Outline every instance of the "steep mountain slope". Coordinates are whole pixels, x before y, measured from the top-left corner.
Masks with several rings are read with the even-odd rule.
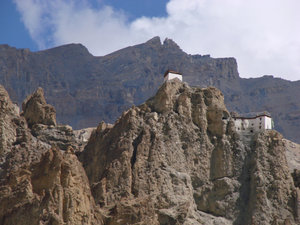
[[[296,224],[298,212],[295,205],[297,201],[296,190],[286,159],[285,153],[286,149],[281,135],[273,130],[255,134],[246,137],[240,136],[236,133],[233,122],[224,104],[224,98],[221,92],[214,88],[191,88],[181,82],[174,80],[163,85],[155,96],[140,106],[129,109],[112,127],[102,122],[93,134],[85,150],[81,153],[80,157],[89,179],[95,200],[106,213],[105,224],[246,224]]]
[[[74,151],[79,150],[78,143],[74,135],[68,126],[58,125],[60,126],[48,125],[49,120],[53,115],[54,108],[46,103],[41,89],[37,90],[33,95],[29,97],[25,103],[31,102],[31,106],[35,106],[34,108],[26,107],[24,113],[26,117],[20,116],[16,106],[11,101],[5,89],[0,84],[0,224],[11,225],[54,224],[54,225],[65,224],[102,224],[101,214],[93,199],[85,172],[81,164],[74,153]],[[27,127],[29,122],[31,129]],[[60,151],[60,148],[66,151]],[[35,111],[34,115],[31,110]]]
[[[24,100],[22,115],[10,100],[6,91],[0,86],[0,207],[0,224],[14,225],[19,224],[103,224],[107,225],[114,224],[183,224],[187,225],[208,224],[243,224],[247,225],[260,224],[289,224],[294,225],[299,223],[300,189],[300,171],[294,171],[292,175],[286,159],[286,142],[280,134],[273,130],[242,136],[235,131],[234,122],[225,106],[223,94],[217,88],[192,88],[176,79],[165,83],[160,87],[156,95],[138,107],[133,107],[124,113],[113,126],[102,122],[93,133],[84,150],[80,151],[78,143],[71,128],[65,125],[55,125],[55,109],[46,103],[41,88]],[[295,168],[300,168],[296,160],[291,166]]]
[[[300,132],[298,128],[300,124],[300,104],[298,100],[300,93],[299,82],[292,82],[267,76],[255,79],[241,79],[238,74],[236,60],[232,58],[215,59],[208,56],[194,55],[189,55],[182,51],[177,44],[167,38],[162,45],[157,36],[145,43],[123,49],[102,57],[93,57],[84,46],[77,44],[72,44],[34,53],[27,50],[18,50],[5,45],[0,45],[0,83],[4,85],[13,100],[20,104],[26,96],[34,91],[39,86],[43,87],[48,101],[56,107],[58,123],[71,124],[75,129],[93,126],[99,121],[113,122],[122,112],[133,104],[138,105],[154,94],[163,79],[162,74],[168,69],[178,70],[184,74],[184,80],[191,85],[207,86],[212,85],[218,87],[224,94],[226,103],[229,109],[240,112],[259,111],[269,110],[275,119],[276,129],[281,132],[289,139],[299,142]]]

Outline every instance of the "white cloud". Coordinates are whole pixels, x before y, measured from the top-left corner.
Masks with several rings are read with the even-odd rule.
[[[237,59],[240,73],[242,77],[252,77],[270,74],[292,80],[300,80],[300,31],[298,27],[300,4],[299,0],[253,0],[249,1],[239,0],[170,0],[167,5],[167,17],[143,17],[129,22],[124,12],[117,11],[110,7],[106,6],[97,9],[92,7],[87,0],[54,0],[50,1],[36,0],[15,0],[18,9],[21,13],[24,23],[34,40],[39,44],[40,48],[50,47],[72,42],[84,44],[94,55],[103,55],[127,46],[143,42],[152,37],[157,36],[172,38],[185,52],[193,54],[210,54],[214,57],[227,57],[232,56]]]

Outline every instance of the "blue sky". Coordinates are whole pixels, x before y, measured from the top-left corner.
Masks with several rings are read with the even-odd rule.
[[[31,37],[22,21],[21,16],[16,7],[15,3],[11,0],[1,0],[0,3],[0,27],[1,31],[0,40],[0,44],[7,44],[19,48],[28,48],[33,51],[38,51],[39,49],[37,44]],[[100,1],[94,0],[90,1],[91,5],[95,8],[99,8],[105,5],[109,5],[113,7],[117,10],[123,11],[128,16],[128,20],[131,21],[137,18],[144,16],[150,17],[155,16],[159,17],[166,16],[166,6],[167,0],[106,0]]]
[[[103,5],[109,5],[113,6],[116,10],[122,10],[128,14],[130,19],[135,19],[143,16],[150,17],[156,16],[157,17],[167,16],[166,9],[166,5],[168,1],[166,0],[106,0],[104,1],[94,1],[96,6]]]
[[[53,0],[49,1],[43,0],[0,0],[0,44],[7,44],[20,48],[29,48],[33,51],[41,50],[69,43],[81,43],[86,46],[93,55],[101,56],[131,45],[142,43],[155,36],[160,36],[162,40],[166,38],[171,38],[186,52],[190,54],[209,54],[213,57],[233,57],[237,59],[241,77],[256,77],[266,75],[271,75],[291,80],[300,80],[300,31],[298,21],[300,21],[300,0],[253,0],[249,1],[241,0]]]
[[[38,46],[37,45],[31,38],[23,23],[22,23],[20,15],[16,8],[15,4],[10,0],[1,0],[0,5],[0,27],[1,31],[0,40],[0,44],[8,44],[15,47],[20,48],[29,48],[32,50],[38,50]]]

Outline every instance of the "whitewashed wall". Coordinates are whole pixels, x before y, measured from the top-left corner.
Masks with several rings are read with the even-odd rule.
[[[235,126],[237,131],[240,132],[257,132],[269,129],[272,129],[272,120],[270,117],[264,116],[260,116],[262,117],[259,117],[251,119],[239,119],[241,118],[234,119]]]
[[[177,78],[181,81],[182,81],[182,75],[172,73],[168,73],[168,74],[166,77],[165,75],[164,82],[168,80],[171,80]]]

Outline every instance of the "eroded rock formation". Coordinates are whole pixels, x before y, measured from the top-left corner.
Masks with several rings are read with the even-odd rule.
[[[28,125],[31,127],[36,124],[52,125],[56,126],[56,112],[54,107],[46,103],[46,101],[44,97],[44,92],[42,88],[38,88],[34,93],[26,98],[22,105],[23,113],[24,116],[27,121]]]
[[[295,213],[296,189],[286,161],[284,144],[281,135],[271,130],[248,137],[241,137],[236,133],[234,125],[224,104],[223,94],[215,88],[210,87],[205,89],[193,88],[184,83],[175,80],[163,84],[155,96],[139,107],[133,107],[122,115],[112,127],[108,127],[102,122],[92,135],[88,144],[80,157],[89,178],[94,198],[106,213],[105,224],[250,224],[295,224]]]
[[[0,170],[0,224],[16,225],[21,224],[103,224],[107,225],[140,224],[163,225],[176,224],[195,225],[199,224],[258,225],[277,224],[282,225],[299,223],[300,209],[299,174],[297,160],[288,166],[286,155],[287,142],[274,130],[242,136],[236,132],[233,121],[224,103],[224,95],[215,87],[201,88],[192,87],[175,79],[162,84],[156,95],[138,107],[134,106],[123,114],[113,125],[102,122],[94,129],[74,133],[71,126],[48,124],[49,119],[33,120],[35,110],[43,115],[42,109],[46,102],[32,108],[28,117],[20,116],[16,107],[10,100],[6,91],[0,86],[1,157]],[[93,131],[84,151],[85,134]],[[288,157],[297,153],[295,151],[287,153]]]
[[[26,101],[23,116],[20,116],[16,106],[12,103],[7,93],[4,88],[0,85],[0,135],[1,139],[0,160],[0,224],[12,225],[37,224],[102,224],[100,208],[96,206],[90,190],[89,183],[84,170],[75,153],[79,142],[75,137],[70,127],[61,125],[54,127],[55,119],[54,108],[46,103],[42,95],[43,91],[39,89]],[[33,129],[28,128],[29,123]],[[64,151],[60,151],[59,146]]]
[[[66,224],[102,224],[101,215],[99,209],[95,206],[84,170],[71,149],[63,153],[56,149],[50,149],[42,156],[39,162],[31,164],[10,172],[5,181],[1,183],[0,198],[0,217],[1,224],[21,225],[28,224],[53,224],[57,225]]]

